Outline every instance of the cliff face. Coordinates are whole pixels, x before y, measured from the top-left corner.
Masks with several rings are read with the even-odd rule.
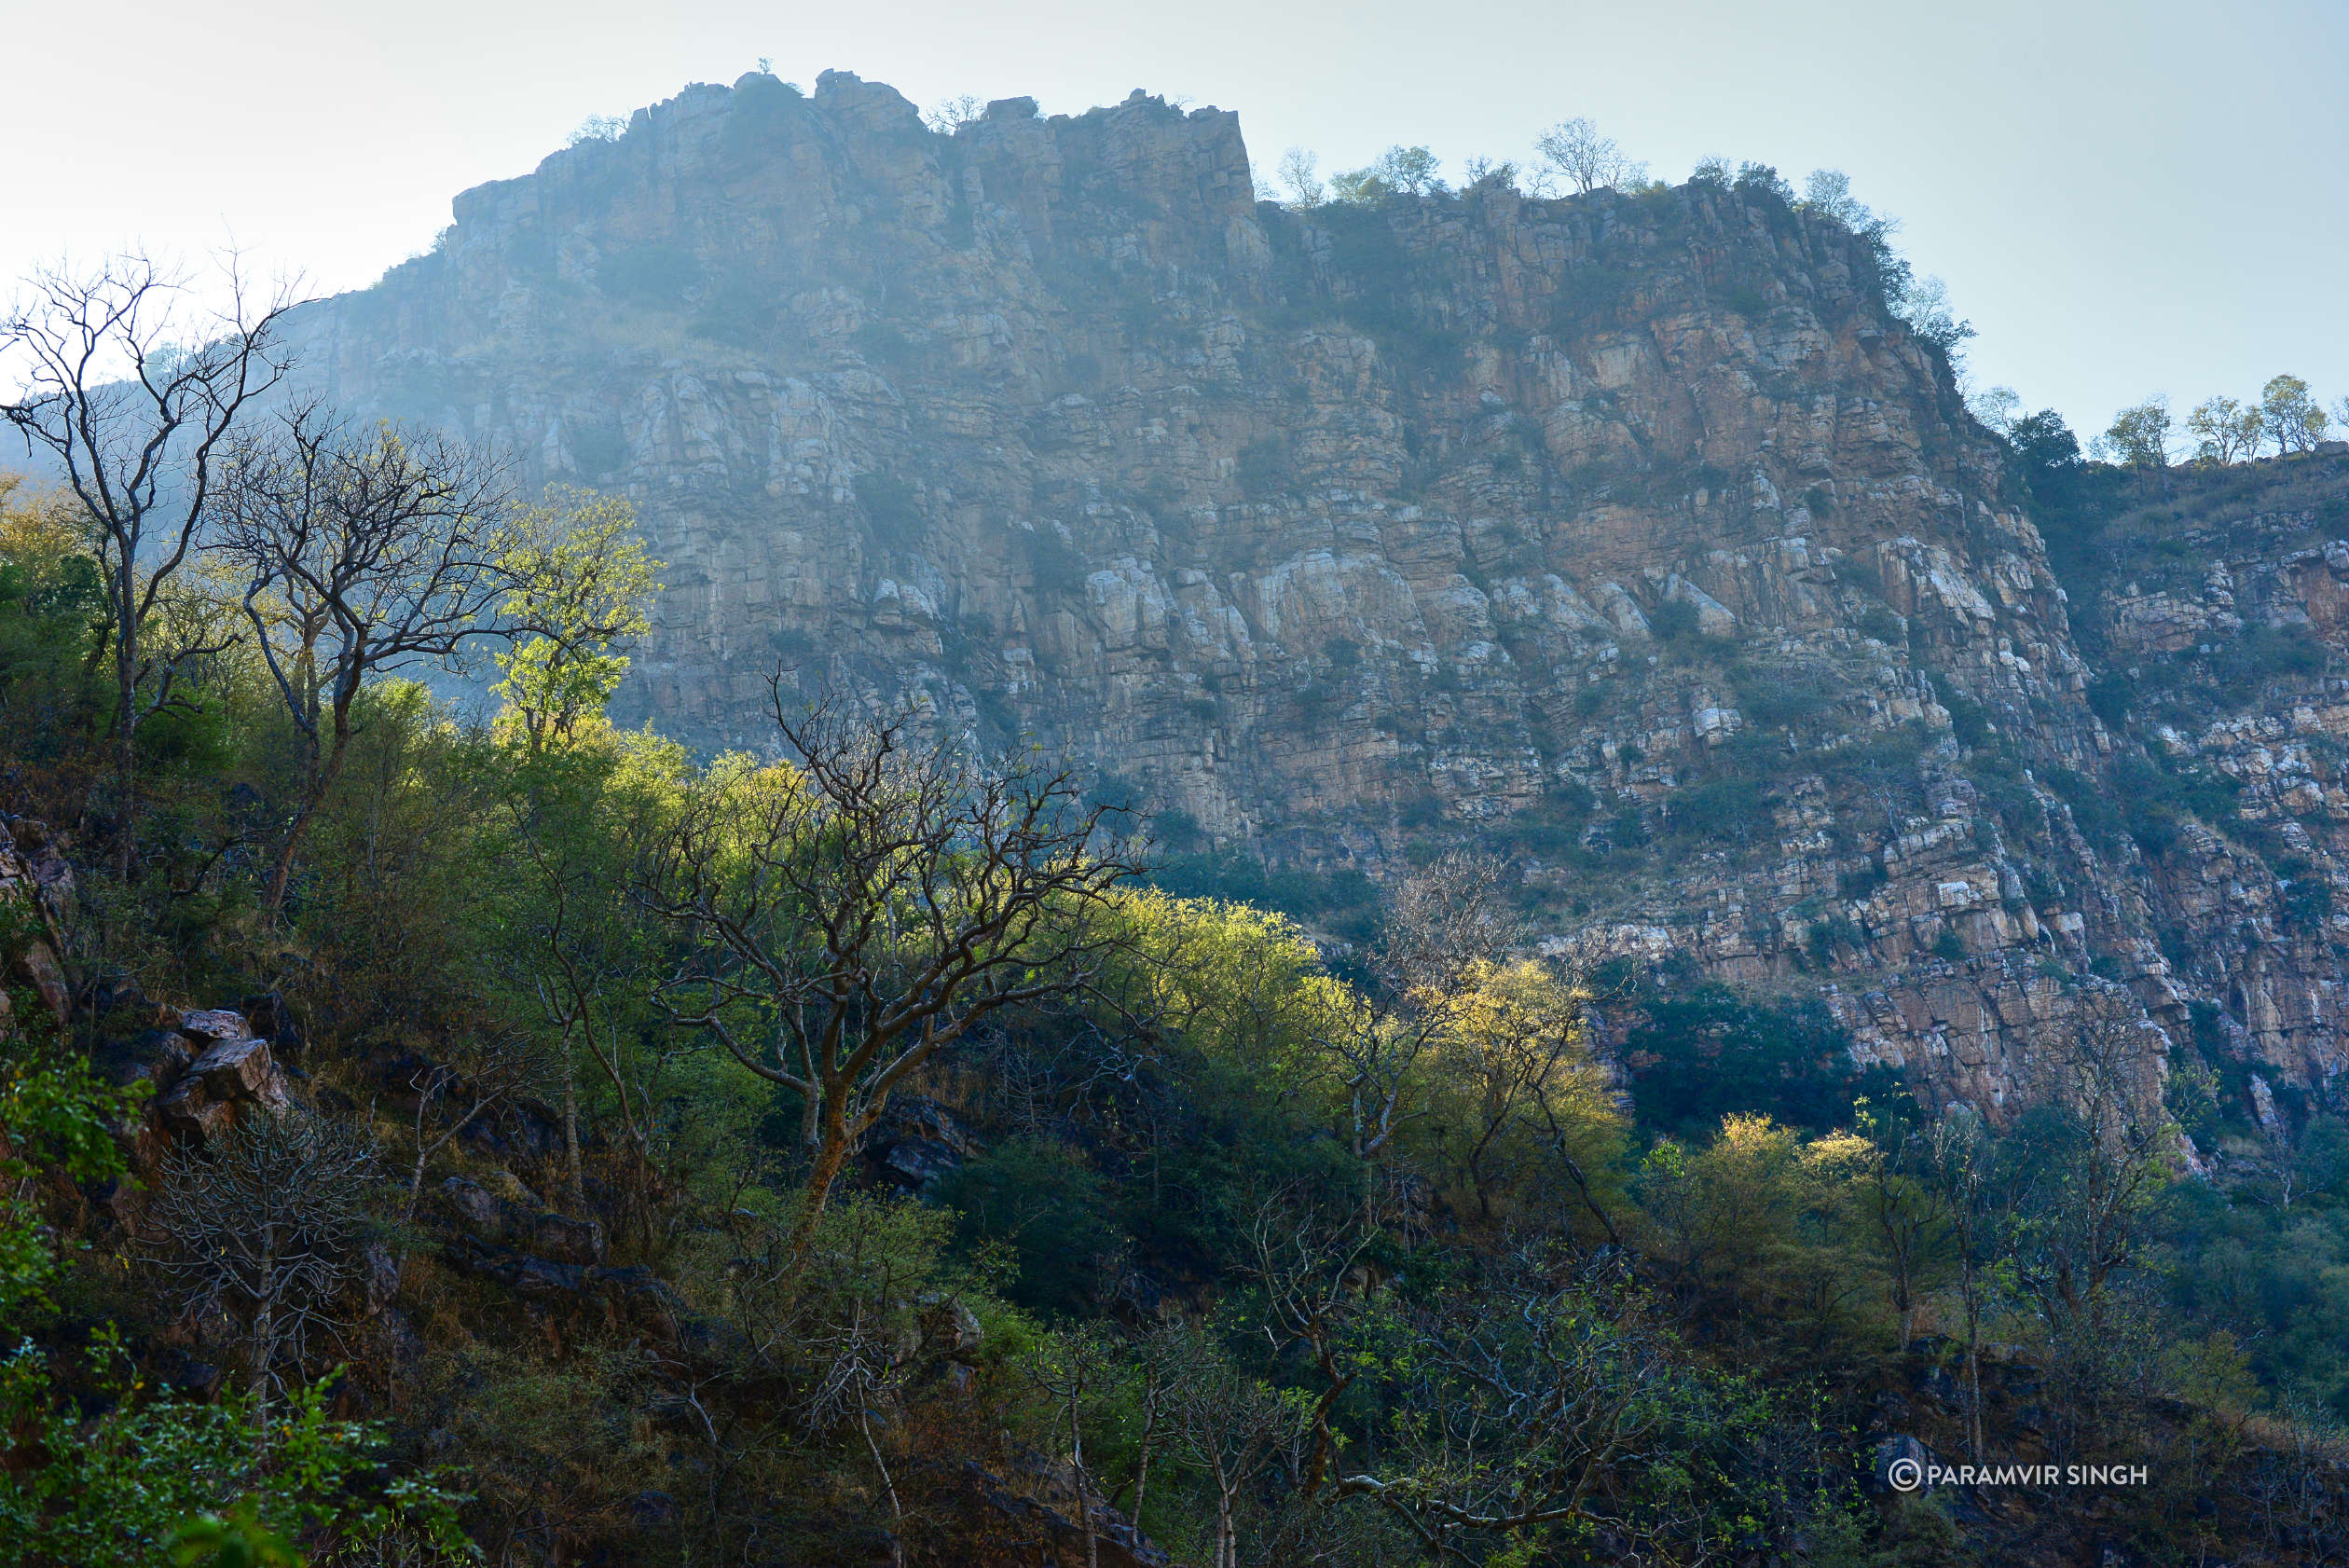
[[[829,73],[808,99],[765,76],[689,91],[518,179],[466,192],[437,251],[299,320],[306,371],[353,408],[446,423],[510,447],[522,478],[623,488],[638,502],[668,588],[619,711],[698,741],[762,744],[768,679],[919,699],[991,743],[1026,732],[1072,749],[1150,805],[1168,844],[1370,873],[1469,835],[1513,854],[1536,922],[1560,943],[1691,960],[1733,983],[1823,993],[1868,1054],[1923,1068],[1923,1083],[1990,1106],[2012,1100],[2076,1031],[2082,994],[2126,996],[2182,1044],[2198,997],[2222,1011],[2201,1028],[2278,1081],[2319,1083],[2338,1063],[2339,967],[2326,914],[2264,936],[2279,852],[2328,877],[2330,830],[2284,820],[2349,817],[2322,757],[2349,719],[2318,670],[2298,669],[2307,719],[2250,708],[2150,737],[2157,762],[2092,711],[2081,648],[2199,649],[2215,617],[2299,616],[2338,643],[2342,603],[2329,557],[2238,530],[2196,548],[2245,556],[2225,588],[2136,582],[2080,633],[1999,445],[1967,419],[1943,360],[1886,312],[1865,245],[1767,193],[1710,186],[1538,201],[1500,187],[1299,213],[1257,202],[1236,117],[1148,99],[1049,120],[1017,99],[943,136],[891,89]],[[2125,759],[2251,777],[2224,825],[2175,807],[2160,851],[2073,819]]]

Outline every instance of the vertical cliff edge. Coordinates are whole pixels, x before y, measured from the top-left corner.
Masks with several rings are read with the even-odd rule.
[[[1866,1057],[1910,1068],[1923,1091],[1999,1108],[2043,1082],[2095,1016],[2123,1008],[2160,1062],[2191,1052],[2266,1115],[2281,1093],[2322,1096],[2339,1066],[2344,915],[2331,913],[2349,799],[2336,781],[2349,696],[2330,672],[2349,626],[2349,462],[2331,455],[2162,504],[2082,543],[2060,580],[2005,446],[1968,418],[1944,358],[1888,311],[1870,245],[1765,189],[1710,185],[1535,200],[1503,186],[1298,211],[1257,201],[1236,116],[1148,98],[1050,119],[1015,99],[943,135],[892,89],[829,72],[807,97],[764,75],[688,91],[515,179],[466,192],[436,250],[296,320],[305,375],[353,409],[445,424],[507,447],[524,483],[581,482],[634,497],[668,589],[618,712],[701,744],[765,744],[768,681],[919,700],[992,745],[1027,734],[1072,750],[1148,812],[1169,851],[1375,876],[1453,841],[1504,849],[1554,946],[1683,965],[1742,986],[1820,996]]]

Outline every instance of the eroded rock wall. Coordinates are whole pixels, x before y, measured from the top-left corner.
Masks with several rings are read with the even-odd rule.
[[[2339,972],[2329,931],[2250,942],[2276,873],[2262,855],[2196,820],[2164,857],[2083,836],[2055,779],[2102,780],[2145,739],[2098,719],[2072,611],[1998,443],[1967,418],[1944,358],[1888,313],[1868,246],[1766,191],[1707,185],[1548,201],[1482,185],[1459,193],[1299,212],[1258,201],[1236,116],[1149,99],[1050,119],[1015,99],[943,135],[891,89],[828,73],[807,98],[765,76],[693,89],[522,177],[465,193],[439,248],[298,323],[306,374],[354,408],[446,423],[506,446],[522,478],[621,488],[637,500],[668,588],[618,711],[702,743],[765,744],[768,681],[918,698],[990,744],[1028,734],[1067,747],[1149,803],[1171,842],[1381,874],[1434,845],[1473,835],[1510,850],[1555,946],[1676,955],[1742,985],[1823,991],[1867,1054],[1917,1067],[1931,1092],[2006,1105],[2072,1030],[2082,988],[2122,984],[2176,1038],[2196,997],[2224,1008],[2252,1052],[2301,1082],[2333,1071]],[[2185,584],[2109,596],[2107,646],[2177,651],[2287,603],[2338,641],[2335,563],[2299,544]],[[2306,713],[2237,713],[2174,742],[2329,820],[2339,791],[2302,737],[2338,730],[2314,691]]]

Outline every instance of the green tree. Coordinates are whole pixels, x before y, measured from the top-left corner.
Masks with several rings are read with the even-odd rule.
[[[213,542],[244,581],[242,605],[265,665],[303,742],[304,774],[290,821],[280,836],[263,901],[272,916],[281,909],[303,838],[350,756],[355,711],[371,680],[421,663],[452,661],[468,640],[490,629],[485,618],[507,586],[501,557],[502,475],[459,442],[436,433],[352,426],[313,401],[289,409],[270,431],[239,440],[224,477]]]
[[[2225,465],[2255,458],[2265,432],[2263,414],[2257,406],[2246,406],[2232,398],[2221,395],[2206,399],[2191,412],[2187,423],[2188,433],[2197,440],[2197,461]]]
[[[116,1331],[109,1326],[93,1340],[87,1352],[95,1414],[55,1386],[45,1356],[27,1342],[0,1365],[0,1410],[20,1454],[38,1461],[0,1471],[0,1552],[9,1562],[76,1564],[178,1562],[210,1564],[284,1559],[291,1540],[336,1552],[380,1547],[387,1561],[455,1562],[473,1556],[457,1524],[458,1496],[430,1474],[380,1477],[385,1437],[378,1427],[330,1419],[323,1383],[297,1390],[267,1424],[264,1445],[256,1396],[230,1396],[210,1405],[171,1397],[137,1376]]]
[[[582,724],[598,718],[630,666],[625,649],[650,630],[649,609],[661,589],[656,575],[661,569],[634,532],[636,514],[627,500],[574,487],[550,487],[540,504],[521,509],[511,522],[501,568],[513,586],[502,607],[507,624],[529,630],[525,641],[495,656],[505,678],[497,687],[511,718],[535,750],[552,738],[570,738]]]
[[[2172,422],[2166,397],[2158,393],[2142,404],[2120,410],[2099,442],[2100,447],[2111,454],[2113,461],[2133,468],[2156,469],[2167,466]]]
[[[743,1068],[797,1096],[807,1174],[790,1254],[794,1269],[804,1263],[830,1193],[857,1141],[877,1121],[895,1090],[936,1053],[1001,1011],[1084,991],[1125,937],[1114,923],[1096,918],[1109,892],[1140,868],[1096,839],[1106,806],[1083,807],[1075,774],[1020,761],[994,766],[962,754],[955,740],[919,741],[906,714],[859,723],[828,708],[794,717],[777,678],[771,713],[799,768],[731,764],[690,789],[678,819],[648,859],[644,895],[691,942],[661,994],[677,1025],[710,1034]]]
[[[2307,383],[2299,378],[2287,374],[2272,378],[2263,388],[2259,412],[2261,432],[2267,439],[2274,443],[2280,455],[2309,453],[2324,439],[2328,421],[2327,415],[2311,393]]]
[[[1426,146],[1391,146],[1367,168],[1332,174],[1329,187],[1332,199],[1358,203],[1375,203],[1394,195],[1417,196],[1440,192],[1446,187],[1437,174],[1438,161]]]

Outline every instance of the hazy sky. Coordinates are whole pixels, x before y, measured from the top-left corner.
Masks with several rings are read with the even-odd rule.
[[[2163,389],[2182,407],[2214,390],[2247,393],[2278,369],[2303,375],[2330,405],[2349,381],[2349,0],[1991,0],[1939,5],[1806,0],[1649,0],[1616,4],[1290,0],[1153,5],[883,0],[822,5],[599,0],[405,0],[402,4],[0,0],[1,279],[66,252],[87,256],[130,241],[199,254],[232,238],[266,268],[300,271],[318,292],[359,287],[430,241],[462,187],[527,172],[587,115],[625,114],[696,80],[731,81],[762,58],[805,87],[828,66],[891,83],[923,106],[953,95],[1034,96],[1051,114],[1118,101],[1134,87],[1238,111],[1259,172],[1293,144],[1350,168],[1396,142],[1428,144],[1453,169],[1470,155],[1522,158],[1543,126],[1588,115],[1660,174],[1677,179],[1706,154],[1772,162],[1794,180],[1820,164],[1848,170],[1858,196],[1904,222],[1901,243],[1975,324],[1974,375],[2099,430],[2116,406]]]

